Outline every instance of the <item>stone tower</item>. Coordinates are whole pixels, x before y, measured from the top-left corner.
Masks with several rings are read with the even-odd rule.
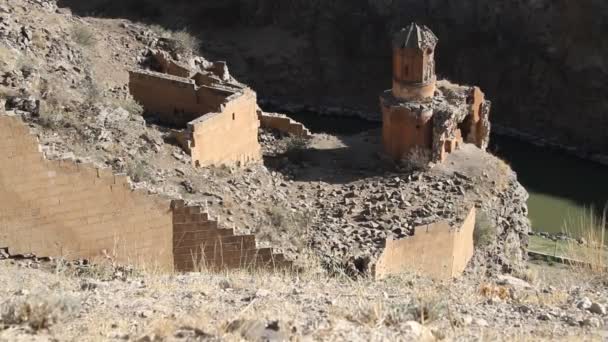
[[[413,23],[408,27],[401,30],[395,35],[393,42],[393,85],[392,90],[381,97],[381,103],[383,115],[383,141],[385,152],[395,160],[399,160],[405,157],[413,148],[418,147],[431,150],[433,130],[432,122],[433,112],[431,107],[424,104],[431,102],[436,90],[436,81],[434,55],[435,48],[437,44],[437,37],[426,27]]]
[[[393,42],[393,80],[392,89],[384,91],[380,97],[383,120],[383,142],[385,153],[397,161],[413,157],[427,159],[434,162],[440,162],[464,143],[474,144],[481,149],[485,150],[489,141],[490,125],[489,119],[490,103],[478,87],[464,86],[453,84],[446,80],[436,81],[434,53],[439,39],[426,27],[413,23],[396,33]]]
[[[393,43],[393,95],[397,98],[410,101],[427,99],[433,97],[436,87],[436,82],[434,53],[437,42],[437,37],[426,27],[413,23],[407,28],[403,28],[395,35]]]

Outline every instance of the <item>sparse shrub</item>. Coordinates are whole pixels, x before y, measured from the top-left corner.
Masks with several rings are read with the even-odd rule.
[[[0,99],[6,99],[11,98],[17,96],[18,92],[17,90],[13,88],[9,88],[2,86],[0,86]]]
[[[285,229],[288,224],[289,220],[290,214],[286,209],[279,206],[273,206],[268,211],[268,216],[272,225],[277,228]]]
[[[479,211],[477,215],[474,230],[474,244],[476,248],[481,248],[488,247],[495,242],[497,233],[496,228],[492,221],[489,218],[488,214],[484,211]]]
[[[64,117],[64,113],[46,109],[48,110],[44,110],[39,114],[38,123],[43,127],[51,129],[60,128],[63,123]]]
[[[183,54],[190,52],[197,54],[200,52],[201,43],[199,39],[191,34],[185,29],[177,31],[168,30],[163,27],[159,25],[150,25],[150,30],[160,37],[166,39],[174,41],[174,45],[170,47],[175,50],[176,53]]]
[[[128,175],[130,176],[133,181],[138,183],[146,180],[150,178],[150,174],[148,170],[147,166],[144,162],[140,161],[136,161],[129,164],[127,170]]]
[[[56,128],[61,125],[66,114],[64,107],[67,101],[60,90],[49,87],[48,83],[43,83],[41,86],[40,92],[44,99],[41,101],[40,106],[38,121],[41,126],[49,128]]]
[[[84,90],[85,92],[86,101],[91,104],[95,104],[103,101],[103,91],[100,86],[96,83],[93,77],[89,77],[87,82],[86,82]]]
[[[376,303],[359,306],[353,313],[348,314],[346,318],[356,323],[373,326],[380,324],[387,326],[397,326],[409,321],[416,321],[422,324],[426,324],[435,321],[445,314],[447,310],[447,305],[445,301],[441,299],[439,295],[431,296],[419,296],[408,303],[391,305],[387,305],[382,303]]]
[[[41,31],[36,31],[33,33],[32,42],[33,44],[37,49],[42,50],[47,48],[47,39]]]
[[[0,43],[0,72],[5,72],[14,69],[16,63],[17,57],[17,53],[18,53],[4,45],[5,44]]]
[[[428,170],[430,165],[431,157],[431,152],[428,150],[423,148],[415,147],[401,159],[400,163],[402,168],[406,171],[421,171]]]
[[[522,268],[518,268],[513,271],[513,276],[526,281],[532,284],[537,282],[538,278],[538,272],[528,267],[520,267]]]
[[[21,71],[22,75],[27,78],[28,77],[35,72],[38,68],[38,63],[33,59],[29,57],[22,55],[17,59],[16,66],[16,68]]]
[[[201,44],[200,40],[194,36],[184,29],[173,33],[171,37],[177,42],[177,47],[178,53],[186,53],[191,51],[195,54],[198,54],[200,50]]]
[[[604,208],[600,218],[592,208],[577,217],[568,219],[565,223],[564,232],[567,236],[579,236],[578,240],[572,239],[567,240],[566,254],[568,258],[573,259],[573,266],[593,273],[599,275],[607,275],[608,254],[606,230],[608,227],[608,203]]]
[[[144,110],[143,106],[130,96],[123,100],[118,100],[115,104],[119,107],[123,108],[129,112],[132,115],[136,116],[144,114]]]
[[[80,45],[84,47],[90,47],[96,44],[95,34],[90,28],[83,24],[76,24],[72,26],[71,33],[71,37],[73,41]]]
[[[290,161],[298,163],[303,161],[306,148],[308,144],[307,140],[302,137],[293,136],[287,139],[286,144],[285,154]]]
[[[62,294],[49,294],[40,295],[30,295],[23,297],[14,297],[9,299],[0,305],[0,325],[10,326],[26,324],[34,330],[39,330],[48,328],[55,323],[72,316],[76,313],[79,307],[79,303],[77,299],[68,295]]]
[[[435,321],[444,315],[447,310],[447,304],[439,294],[434,293],[434,294],[423,295],[419,296],[410,304],[409,311],[410,314],[413,315],[413,319],[417,321],[422,324],[424,324]]]

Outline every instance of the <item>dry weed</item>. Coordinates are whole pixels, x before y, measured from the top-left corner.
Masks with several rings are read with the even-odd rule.
[[[430,168],[431,154],[430,150],[422,148],[415,147],[401,159],[400,166],[406,171],[418,171],[427,170]]]
[[[568,219],[565,223],[564,232],[567,236],[579,236],[579,240],[569,239],[567,243],[566,252],[567,256],[572,259],[571,266],[581,271],[589,272],[595,275],[606,276],[608,273],[608,254],[606,230],[608,227],[608,203],[604,208],[600,218],[593,209],[589,209],[585,213],[573,218]]]
[[[480,285],[479,293],[484,297],[494,299],[498,299],[503,301],[508,300],[511,296],[511,292],[509,288],[505,286],[501,286],[491,283],[484,283]]]
[[[191,34],[185,29],[177,31],[173,31],[165,28],[159,25],[152,25],[148,28],[157,35],[162,38],[173,40],[175,44],[173,47],[177,53],[182,54],[191,53],[198,54],[200,51],[201,43],[199,39]]]
[[[4,325],[8,326],[25,324],[34,330],[46,329],[55,323],[61,320],[72,316],[78,311],[80,304],[77,299],[67,294],[55,293],[28,295],[24,297],[14,297],[10,298],[0,305],[0,325]]]
[[[96,40],[94,32],[90,28],[83,24],[74,24],[71,29],[71,37],[75,43],[84,47],[91,47],[96,44]]]
[[[0,72],[6,72],[10,71],[14,69],[19,58],[19,53],[16,51],[0,43]]]
[[[496,228],[494,224],[490,219],[487,213],[483,211],[479,211],[476,220],[474,230],[474,241],[475,247],[480,248],[487,247],[493,244],[496,240],[497,233]]]

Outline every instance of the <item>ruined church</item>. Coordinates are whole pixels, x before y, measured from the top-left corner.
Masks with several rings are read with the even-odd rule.
[[[380,95],[383,123],[383,143],[386,154],[396,160],[408,159],[415,154],[426,156],[433,162],[441,162],[446,158],[447,154],[455,150],[463,143],[471,143],[485,150],[489,141],[490,125],[489,121],[490,103],[478,87],[459,86],[446,81],[437,81],[435,70],[435,49],[439,40],[429,28],[413,23],[395,34],[393,42],[393,87]]]

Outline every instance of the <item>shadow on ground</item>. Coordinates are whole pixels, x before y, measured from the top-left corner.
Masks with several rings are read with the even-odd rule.
[[[381,155],[380,130],[374,130],[351,136],[337,136],[322,134],[317,134],[309,143],[307,147],[301,149],[291,150],[279,155],[264,157],[264,163],[269,169],[283,174],[296,181],[321,181],[332,184],[344,184],[363,179],[382,176],[398,172],[395,164]]]

